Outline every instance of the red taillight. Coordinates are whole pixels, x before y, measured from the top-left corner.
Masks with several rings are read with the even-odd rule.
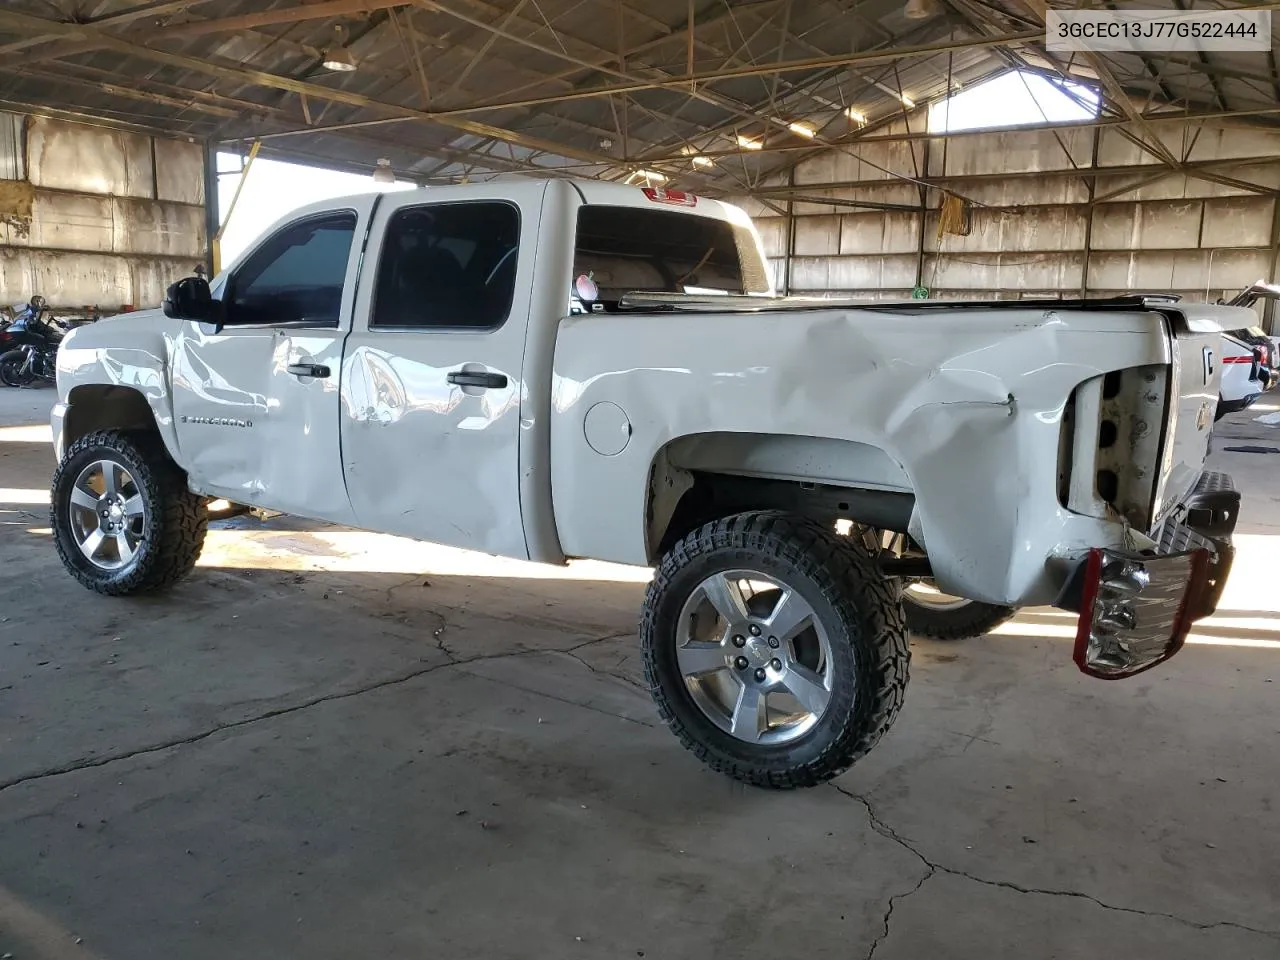
[[[694,194],[676,190],[668,190],[663,188],[643,187],[643,192],[650,201],[657,203],[690,207],[696,206],[698,198]]]
[[[1187,553],[1150,557],[1093,549],[1086,562],[1081,608],[1073,658],[1082,673],[1104,679],[1118,679],[1135,675],[1172,657],[1182,646],[1194,620],[1208,613],[1210,551],[1201,548]]]

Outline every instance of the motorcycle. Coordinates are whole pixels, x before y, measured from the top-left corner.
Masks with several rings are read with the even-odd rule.
[[[56,359],[58,346],[65,335],[62,325],[47,312],[44,297],[33,296],[30,301],[0,333],[0,383],[9,386],[28,386],[37,381],[52,383],[56,378]]]

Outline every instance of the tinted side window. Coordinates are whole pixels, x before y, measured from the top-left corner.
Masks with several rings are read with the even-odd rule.
[[[370,323],[371,328],[496,328],[505,323],[513,302],[520,231],[519,212],[513,205],[498,200],[416,206],[399,210],[389,219],[378,268],[375,300]]]
[[[344,282],[356,224],[355,213],[346,212],[305,220],[287,227],[272,237],[246,260],[233,277],[227,322],[234,324],[274,324],[304,321],[324,326],[338,326]]]

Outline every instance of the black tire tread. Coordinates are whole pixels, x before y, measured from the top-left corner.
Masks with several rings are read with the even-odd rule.
[[[662,557],[648,589],[640,626],[646,680],[662,720],[692,753],[714,770],[755,786],[784,789],[813,786],[840,775],[874,746],[893,723],[902,705],[909,676],[910,653],[896,581],[883,577],[874,558],[859,541],[838,535],[821,523],[782,512],[766,511],[738,514],[706,524],[686,535]],[[663,642],[656,619],[657,599],[675,572],[704,552],[728,547],[745,547],[774,555],[814,579],[846,625],[855,625],[855,643],[861,641],[872,662],[856,672],[856,690],[846,687],[848,704],[833,703],[831,709],[843,709],[843,723],[814,759],[784,768],[746,763],[705,742],[680,719],[655,667],[655,645]]]
[[[149,432],[104,430],[88,434],[71,444],[53,477],[51,501],[51,524],[58,553],[66,569],[84,586],[101,594],[119,596],[159,592],[171,587],[194,569],[203,547],[209,521],[204,498],[188,491],[186,475],[168,455],[159,437]],[[151,520],[146,548],[138,563],[122,577],[84,570],[70,553],[76,547],[64,541],[71,535],[60,515],[59,491],[64,484],[74,482],[74,477],[67,478],[68,466],[73,457],[87,449],[114,453],[126,459],[146,501]]]
[[[938,641],[957,641],[979,637],[995,629],[1015,616],[1016,612],[1014,608],[970,600],[965,606],[949,610],[940,610],[915,602],[908,591],[903,591],[903,604],[907,628],[910,633]]]

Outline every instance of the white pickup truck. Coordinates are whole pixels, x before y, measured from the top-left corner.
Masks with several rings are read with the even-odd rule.
[[[909,675],[903,586],[945,591],[921,626],[942,634],[974,632],[1018,607],[1051,603],[1080,614],[1074,661],[1095,677],[1126,677],[1174,654],[1194,619],[1211,611],[1226,579],[1239,499],[1227,477],[1202,469],[1218,394],[1220,329],[1246,325],[1243,309],[1160,300],[854,303],[776,298],[755,230],[738,208],[684,193],[593,182],[527,180],[355,197],[308,207],[280,224],[211,284],[197,276],[174,283],[163,309],[117,317],[71,333],[59,351],[52,514],[56,545],[70,574],[98,593],[121,595],[167,587],[192,570],[203,544],[211,498],[546,563],[583,558],[656,566],[639,629],[648,680],[665,722],[709,765],[749,782],[776,787],[814,784],[839,773],[872,747],[896,717]]]

